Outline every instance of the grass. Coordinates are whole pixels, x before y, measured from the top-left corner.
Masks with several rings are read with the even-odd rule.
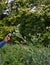
[[[39,46],[39,47],[34,46],[30,45],[32,46],[23,45],[19,44],[20,45],[16,44],[14,45],[10,44],[6,44],[3,48],[0,49],[0,62],[1,64],[0,65],[50,65],[50,48],[47,48]]]

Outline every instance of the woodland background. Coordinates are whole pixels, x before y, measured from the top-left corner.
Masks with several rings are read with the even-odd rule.
[[[7,34],[10,33],[11,33],[12,37],[11,35],[11,41],[3,47],[0,49],[0,65],[50,65],[50,0],[0,0],[0,41],[2,41]]]

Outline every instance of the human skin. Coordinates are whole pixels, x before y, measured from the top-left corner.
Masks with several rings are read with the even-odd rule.
[[[6,43],[10,41],[10,38],[8,34],[7,36],[5,36],[4,40]]]

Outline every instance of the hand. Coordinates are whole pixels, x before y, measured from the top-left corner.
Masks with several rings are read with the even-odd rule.
[[[7,35],[4,40],[6,43],[10,41],[10,39],[9,35]]]

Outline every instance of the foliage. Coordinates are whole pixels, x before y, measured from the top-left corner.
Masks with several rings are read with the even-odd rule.
[[[43,65],[41,64],[46,65],[50,65],[50,49],[48,47],[48,49],[44,47],[43,48],[41,47],[37,48],[38,46],[37,47],[30,45],[32,46],[28,46],[18,45],[6,45],[1,49],[0,50],[0,57],[1,55],[0,60],[0,65]]]
[[[6,45],[2,48],[0,50],[0,57],[1,55],[0,59],[0,63],[1,63],[0,65],[46,65],[50,65],[50,48],[46,48],[46,47],[50,47],[50,9],[49,0],[16,0],[13,2],[8,4],[4,4],[6,3],[2,0],[0,3],[0,41],[4,39],[5,35],[8,35],[6,34],[10,33],[12,34],[10,44]],[[4,10],[7,9],[11,9],[7,12],[10,14],[6,15],[8,14],[3,14],[3,10]],[[35,12],[31,12],[32,8],[33,8],[36,7],[35,10]],[[40,6],[42,5],[44,4],[44,6]],[[30,5],[32,4],[33,6]],[[16,43],[15,45],[13,44]]]
[[[4,28],[3,28],[5,30],[1,31],[2,33],[1,34],[3,36],[3,33],[5,31],[4,36],[7,32],[13,31],[13,30],[10,29],[9,31],[9,28],[5,29],[7,25],[8,27],[11,27],[12,26],[12,27],[15,27],[14,30],[16,30],[16,28],[20,24],[20,26],[18,28],[20,35],[22,35],[22,40],[21,37],[19,36],[21,38],[17,39],[18,38],[18,36],[16,36],[16,35],[19,35],[17,33],[15,33],[15,36],[11,38],[14,39],[14,41],[16,41],[16,39],[17,39],[17,41],[20,41],[21,42],[21,41],[29,45],[30,43],[34,45],[36,41],[36,43],[42,43],[43,44],[44,43],[44,46],[48,46],[49,43],[50,43],[50,41],[48,41],[48,37],[49,37],[49,40],[50,40],[50,35],[48,36],[49,33],[50,33],[50,12],[49,12],[50,11],[49,6],[45,6],[45,7],[44,6],[40,13],[37,11],[36,12],[29,12],[26,10],[25,11],[21,9],[19,10],[19,12],[16,13],[16,12],[12,12],[11,15],[9,15],[5,17],[2,20],[0,20],[0,25],[1,25],[1,28],[3,26]],[[35,36],[35,41],[33,36]],[[47,34],[47,36],[44,35]],[[47,29],[47,27],[49,28]],[[26,40],[26,42],[24,40]],[[4,22],[2,23],[2,22]],[[47,41],[46,40],[47,39]],[[25,8],[26,9],[26,8]],[[15,31],[14,31],[15,32]],[[48,34],[47,34],[48,33]],[[37,39],[37,40],[36,40]],[[45,42],[44,41],[45,41]],[[45,45],[46,44],[46,45]]]

